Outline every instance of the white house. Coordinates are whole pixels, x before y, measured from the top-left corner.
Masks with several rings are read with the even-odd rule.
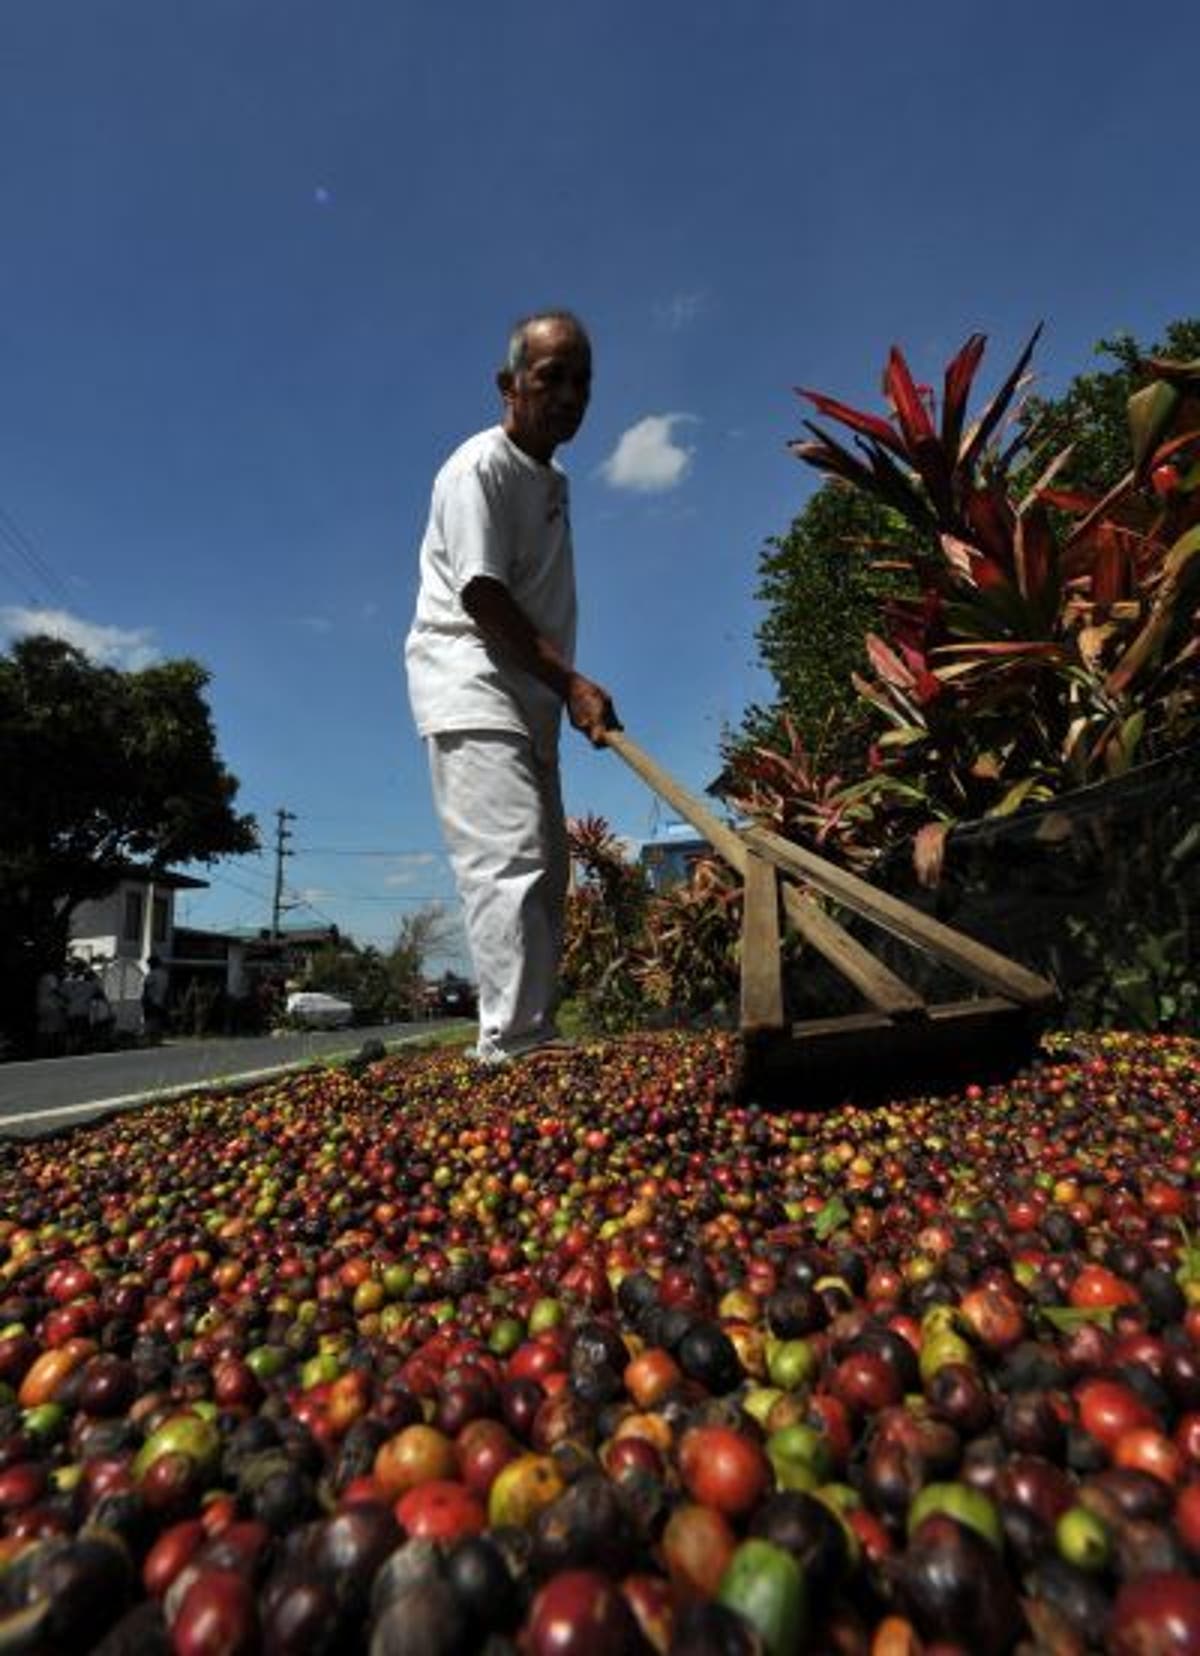
[[[170,971],[175,941],[175,892],[206,887],[206,882],[169,871],[152,872],[129,867],[109,895],[79,904],[71,916],[68,953],[97,967],[119,1034],[136,1035],[142,1027],[141,995],[149,956],[157,954]]]
[[[144,966],[150,955],[156,954],[169,964],[173,946],[175,893],[180,890],[205,888],[207,882],[169,871],[152,872],[130,867],[108,896],[81,903],[73,913],[70,925],[69,951],[72,956],[93,962],[131,960]]]

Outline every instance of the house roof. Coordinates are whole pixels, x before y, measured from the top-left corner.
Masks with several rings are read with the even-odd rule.
[[[207,889],[210,882],[167,869],[156,870],[129,863],[121,865],[116,880],[137,881],[168,889]]]

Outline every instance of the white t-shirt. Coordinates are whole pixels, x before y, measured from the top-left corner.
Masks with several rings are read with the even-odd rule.
[[[568,663],[574,660],[576,603],[567,478],[558,465],[540,463],[520,450],[498,425],[467,440],[448,458],[434,481],[429,519],[420,551],[420,589],[405,652],[410,699],[419,734],[425,736],[463,730],[505,730],[529,735],[537,752],[550,757],[557,747],[562,700],[546,685],[491,649],[461,604],[461,594],[473,577],[486,576],[500,580],[537,632],[549,640]]]

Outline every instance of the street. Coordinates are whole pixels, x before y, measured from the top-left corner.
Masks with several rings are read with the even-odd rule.
[[[445,1026],[421,1022],[339,1030],[290,1033],[278,1036],[223,1038],[200,1041],[169,1041],[158,1047],[0,1064],[0,1136],[34,1137],[169,1093],[204,1084],[225,1083],[266,1075],[282,1067],[301,1065],[320,1057],[353,1056],[366,1041],[378,1039],[390,1047],[426,1037]]]

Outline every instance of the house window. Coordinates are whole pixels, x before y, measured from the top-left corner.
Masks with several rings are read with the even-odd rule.
[[[129,890],[125,892],[124,913],[123,940],[133,942],[141,942],[144,917],[144,893],[139,890]]]
[[[153,900],[152,940],[156,943],[165,943],[168,935],[168,899],[164,896],[156,895]]]

